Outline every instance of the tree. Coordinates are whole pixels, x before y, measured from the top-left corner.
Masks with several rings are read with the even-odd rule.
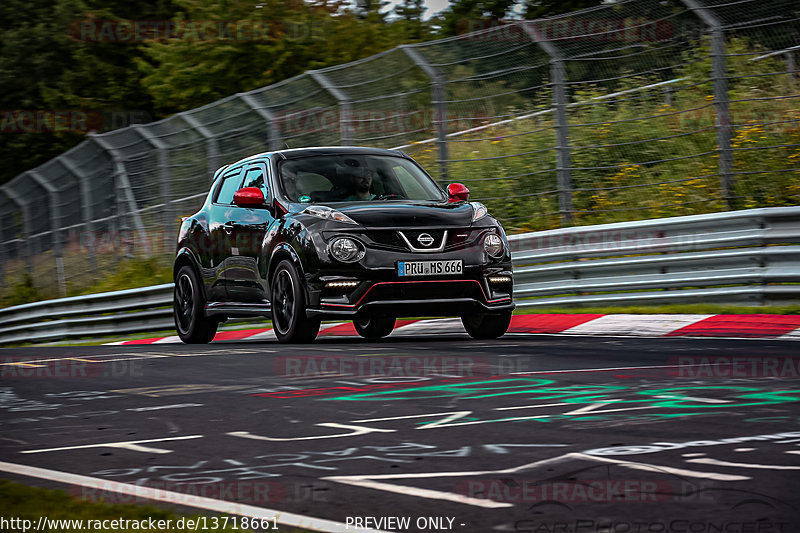
[[[524,17],[527,19],[545,18],[578,10],[601,5],[604,0],[524,0]]]

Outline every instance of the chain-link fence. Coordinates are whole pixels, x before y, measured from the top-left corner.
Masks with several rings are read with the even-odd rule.
[[[248,155],[277,148],[322,145],[357,145],[400,148],[418,159],[441,183],[461,181],[502,220],[510,232],[756,207],[800,204],[800,83],[794,55],[800,50],[800,5],[794,0],[624,0],[550,19],[502,24],[460,36],[416,45],[406,45],[356,62],[310,72],[271,86],[239,94],[158,122],[95,135],[64,154],[0,187],[0,275],[6,287],[28,273],[42,295],[65,295],[109,270],[124,256],[171,256],[179,219],[200,207],[214,169]]]

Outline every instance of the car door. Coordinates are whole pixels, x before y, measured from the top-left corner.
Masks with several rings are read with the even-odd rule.
[[[225,271],[227,289],[229,298],[234,301],[264,303],[268,298],[269,292],[267,283],[259,273],[259,265],[264,237],[269,227],[275,220],[268,206],[272,205],[272,193],[270,186],[269,166],[260,161],[251,163],[245,167],[242,187],[257,187],[264,193],[265,202],[263,207],[236,207],[230,211],[230,217],[226,223],[232,227],[232,255],[229,266]]]
[[[207,292],[208,301],[225,301],[230,299],[227,287],[226,271],[231,265],[233,243],[232,226],[229,222],[233,216],[232,212],[235,208],[233,201],[233,194],[240,188],[244,166],[239,166],[224,173],[220,184],[215,192],[209,212],[208,226],[210,245],[207,255],[208,259],[207,271],[204,275]]]

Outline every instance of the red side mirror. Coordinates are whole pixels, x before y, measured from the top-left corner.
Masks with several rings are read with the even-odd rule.
[[[245,187],[235,192],[233,200],[235,205],[242,207],[263,207],[265,203],[265,198],[261,189],[254,187]]]
[[[467,201],[469,198],[469,189],[465,185],[458,183],[452,183],[448,185],[447,190],[449,198],[450,203],[461,201]]]

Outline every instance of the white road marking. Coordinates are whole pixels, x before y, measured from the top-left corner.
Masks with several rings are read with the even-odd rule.
[[[448,318],[446,319],[436,319],[422,320],[401,326],[397,328],[396,327],[391,336],[419,335],[443,333],[466,333],[460,318]]]
[[[259,435],[255,435],[245,431],[228,432],[226,434],[231,436],[265,441],[280,442],[311,440],[356,436],[371,433],[384,433],[395,432],[398,430],[390,429],[380,429],[336,423],[320,423],[315,426],[353,430],[349,433],[330,435],[323,435],[300,437],[284,438],[268,437]]]
[[[167,409],[171,409],[191,407],[197,407],[202,406],[205,404],[193,403],[186,403],[182,404],[175,404],[169,405],[155,406],[136,408],[129,408],[125,411],[141,412],[146,411],[151,411]]]
[[[674,395],[657,395],[656,398],[665,399],[670,399],[692,401],[700,403],[720,404],[727,403],[731,403],[730,400],[717,399],[709,398],[703,398],[686,396]]]
[[[179,336],[175,335],[176,336],[168,336],[155,341],[151,344],[162,344],[174,343],[178,343],[182,342]]]
[[[666,466],[643,463],[614,459],[608,457],[596,456],[591,456],[576,452],[575,456],[582,458],[592,458],[598,461],[607,462],[617,464],[622,467],[638,470],[671,474],[682,476],[716,480],[723,481],[742,481],[752,479],[746,476],[723,474],[711,472],[701,472]],[[699,461],[696,459],[689,461]]]
[[[800,470],[800,466],[778,465],[753,464],[749,463],[740,463],[724,461],[711,458],[698,458],[696,459],[688,459],[687,462],[692,463],[704,464],[716,466],[735,467],[753,469],[776,470]]]
[[[715,315],[684,315],[658,314],[648,315],[614,314],[606,315],[562,331],[561,334],[598,335],[627,335],[650,336],[662,336]]]
[[[246,340],[250,341],[255,340],[263,340],[276,341],[277,339],[276,335],[273,329],[269,329],[262,332],[254,334],[244,338],[241,340]]]
[[[752,479],[746,476],[722,474],[689,470],[665,466],[633,462],[589,455],[582,453],[568,453],[563,455],[501,470],[432,472],[401,474],[359,475],[351,476],[330,476],[321,479],[350,485],[400,494],[408,496],[447,501],[486,508],[503,508],[512,507],[511,503],[499,502],[481,498],[474,498],[455,493],[394,484],[385,481],[391,480],[434,479],[459,477],[464,478],[491,475],[513,474],[532,471],[537,468],[577,460],[611,463],[632,469],[724,481],[740,481]]]
[[[26,476],[138,497],[178,505],[186,506],[226,514],[265,519],[275,518],[279,524],[321,532],[344,533],[353,530],[342,523],[278,510],[215,499],[125,483],[104,480],[97,478],[53,470],[12,463],[0,462],[0,471]],[[359,528],[360,533],[388,533],[378,530]]]
[[[799,328],[778,337],[778,339],[793,340],[800,340],[800,328]]]
[[[172,450],[167,450],[159,448],[141,446],[142,443],[158,442],[202,438],[202,435],[193,435],[189,436],[173,437],[133,441],[126,441],[85,445],[72,446],[55,448],[23,451],[19,453],[28,454],[83,449],[105,447],[125,449],[138,452],[163,454],[172,453]]]

